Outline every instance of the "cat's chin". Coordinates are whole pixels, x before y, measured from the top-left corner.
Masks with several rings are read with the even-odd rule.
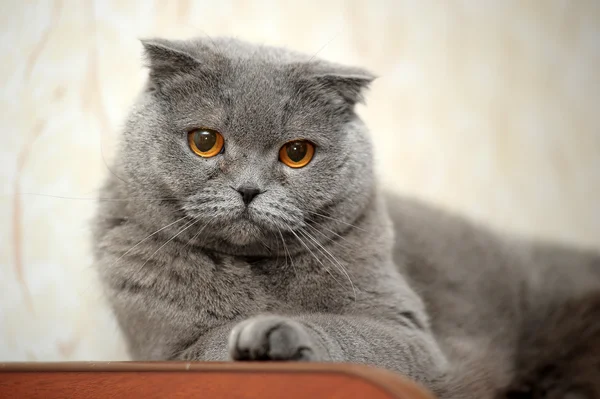
[[[264,238],[264,229],[254,221],[246,217],[242,217],[230,225],[227,233],[227,241],[236,246],[245,246],[255,244]]]

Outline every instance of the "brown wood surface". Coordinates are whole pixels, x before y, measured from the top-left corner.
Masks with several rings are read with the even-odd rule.
[[[0,363],[0,398],[128,398],[255,398],[268,399],[279,398],[294,399],[298,398],[317,399],[325,398],[348,399],[356,398],[381,399],[433,399],[432,395],[406,378],[388,371],[357,365],[301,363],[200,363],[178,362],[79,362],[75,363]]]

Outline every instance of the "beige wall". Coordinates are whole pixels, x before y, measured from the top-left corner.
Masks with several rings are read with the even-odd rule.
[[[502,0],[456,1],[206,1],[3,1],[0,6],[0,135],[0,182],[0,360],[123,359],[123,348],[99,292],[90,265],[87,223],[95,207],[90,199],[107,171],[102,160],[100,143],[108,159],[129,105],[144,79],[137,38],[157,35],[175,38],[225,34],[260,42],[288,46],[334,60],[366,66],[380,75],[362,111],[373,131],[382,181],[389,187],[434,201],[510,231],[600,247],[600,1],[540,1]],[[82,198],[77,200],[45,197],[30,193]]]

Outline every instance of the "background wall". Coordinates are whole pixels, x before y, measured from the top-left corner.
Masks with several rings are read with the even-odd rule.
[[[334,60],[370,68],[382,77],[374,84],[362,113],[373,130],[381,179],[386,186],[451,208],[504,230],[600,248],[600,23],[600,2],[556,0],[537,1],[493,0],[440,2],[432,0],[348,1],[49,1],[3,0],[0,6],[0,189],[0,360],[122,360],[125,356],[119,335],[104,304],[91,267],[87,225],[94,209],[96,190],[107,171],[102,154],[108,161],[128,108],[146,76],[141,63],[139,37],[162,36],[179,39],[197,35],[233,35],[253,41],[287,46]]]

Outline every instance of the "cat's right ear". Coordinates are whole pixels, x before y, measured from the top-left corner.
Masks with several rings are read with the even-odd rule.
[[[199,59],[190,52],[185,43],[176,41],[171,41],[163,39],[141,39],[144,50],[146,65],[149,69],[149,74],[148,91],[155,91],[168,84],[175,82],[185,76],[200,73],[204,75],[208,75],[214,70],[210,66],[213,55],[211,50],[202,51],[203,59]]]

